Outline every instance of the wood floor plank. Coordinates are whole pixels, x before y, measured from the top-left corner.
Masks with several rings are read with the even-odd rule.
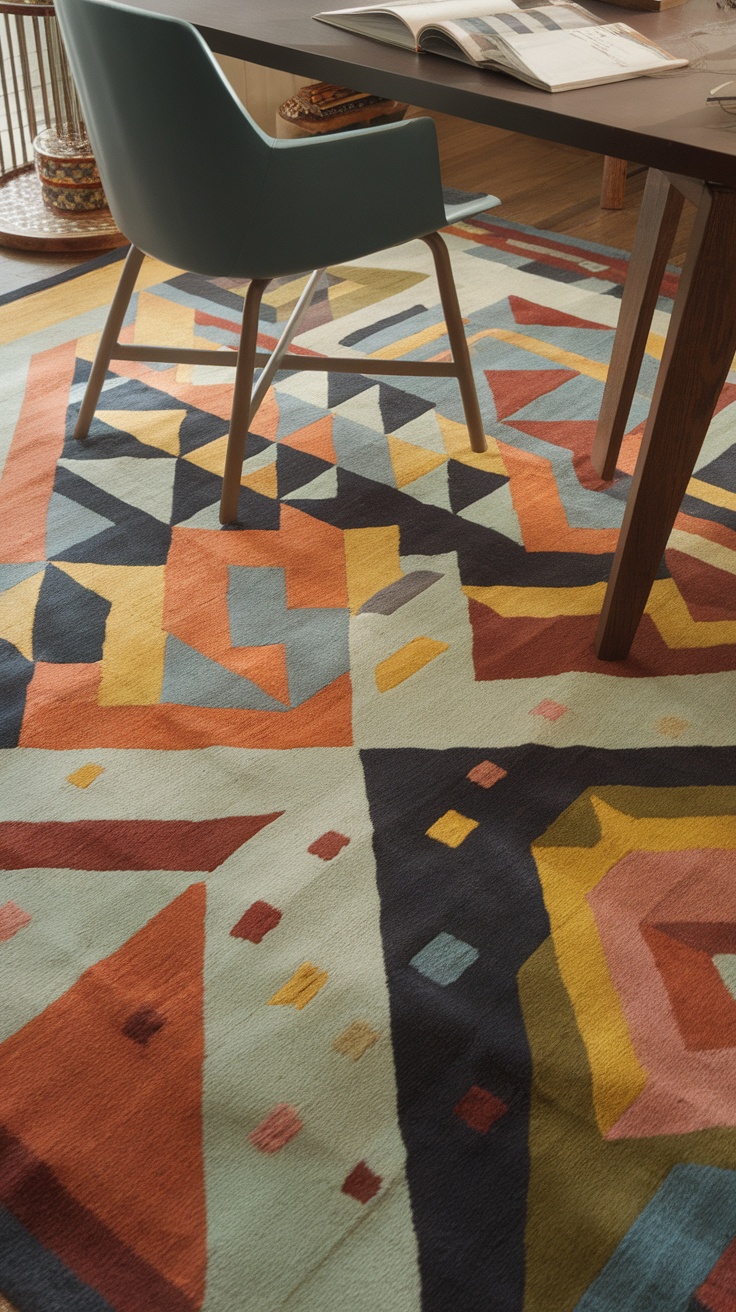
[[[603,162],[601,155],[459,120],[444,115],[432,114],[437,126],[444,180],[448,185],[471,190],[486,190],[503,198],[497,214],[502,217],[624,249],[631,250],[647,170],[635,165],[629,168],[624,208],[618,211],[602,211],[599,202]],[[673,263],[682,264],[693,219],[692,207],[687,206],[670,256]],[[411,114],[422,114],[426,111],[412,110]]]

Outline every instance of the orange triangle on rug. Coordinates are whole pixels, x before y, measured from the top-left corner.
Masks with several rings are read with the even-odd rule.
[[[498,419],[507,419],[533,401],[559,387],[579,374],[575,371],[561,368],[545,370],[485,370],[485,375],[494,399]]]
[[[70,1197],[70,1217],[91,1214],[90,1233],[99,1222],[129,1250],[130,1259],[116,1272],[100,1250],[72,1259],[79,1275],[117,1307],[132,1305],[119,1302],[118,1292],[133,1280],[142,1263],[180,1293],[180,1306],[199,1307],[203,1296],[206,1261],[206,1220],[202,1138],[203,976],[205,885],[199,882],[188,888],[110,956],[87,969],[65,993],[0,1046],[0,1125],[51,1174],[61,1196]],[[70,1262],[78,1241],[60,1216],[55,1218],[59,1257]],[[49,1223],[39,1206],[38,1225],[47,1244]],[[35,1233],[34,1217],[24,1208],[23,1225]]]
[[[233,655],[237,655],[237,673],[247,678],[268,695],[288,706],[290,702],[288,678],[286,647],[284,643],[279,643],[260,646],[233,648]]]
[[[333,464],[337,464],[337,457],[332,440],[332,430],[333,418],[331,414],[279,439],[279,445],[284,445],[294,449],[314,456]]]
[[[610,326],[578,317],[548,306],[538,304],[514,295],[510,295],[508,301],[516,322],[520,324],[531,325],[571,327],[594,329],[604,331]]]

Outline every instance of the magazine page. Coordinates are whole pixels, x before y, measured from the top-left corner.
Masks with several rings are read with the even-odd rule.
[[[645,39],[625,24],[596,24],[567,30],[539,30],[535,32],[505,34],[501,37],[494,35],[519,76],[552,92],[635,77],[643,73],[687,64],[687,60],[674,58]]]
[[[318,20],[392,44],[415,49],[419,48],[419,33],[425,24],[516,10],[536,0],[393,0],[393,3],[364,6],[325,11],[313,16]]]
[[[452,49],[451,42],[456,45],[469,62],[480,65],[496,63],[503,54],[498,38],[513,34],[551,32],[580,27],[602,25],[602,21],[572,1],[555,0],[550,4],[491,14],[487,8],[482,17],[443,22],[440,29],[431,25],[422,29],[420,36],[422,50],[458,57],[459,52]]]

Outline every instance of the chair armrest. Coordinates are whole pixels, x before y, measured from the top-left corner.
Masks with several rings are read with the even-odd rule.
[[[430,118],[419,119],[296,141],[274,141],[259,207],[259,228],[263,276],[293,272],[358,258],[436,230],[446,223],[435,124]]]

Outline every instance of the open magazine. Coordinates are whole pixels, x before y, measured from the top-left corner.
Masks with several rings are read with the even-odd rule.
[[[624,23],[604,23],[571,0],[550,0],[540,5],[537,0],[394,0],[390,3],[327,11],[314,16],[320,21],[411,50],[440,54],[484,68],[504,72],[545,90],[555,92],[621,80],[688,64],[686,59],[671,56]]]

